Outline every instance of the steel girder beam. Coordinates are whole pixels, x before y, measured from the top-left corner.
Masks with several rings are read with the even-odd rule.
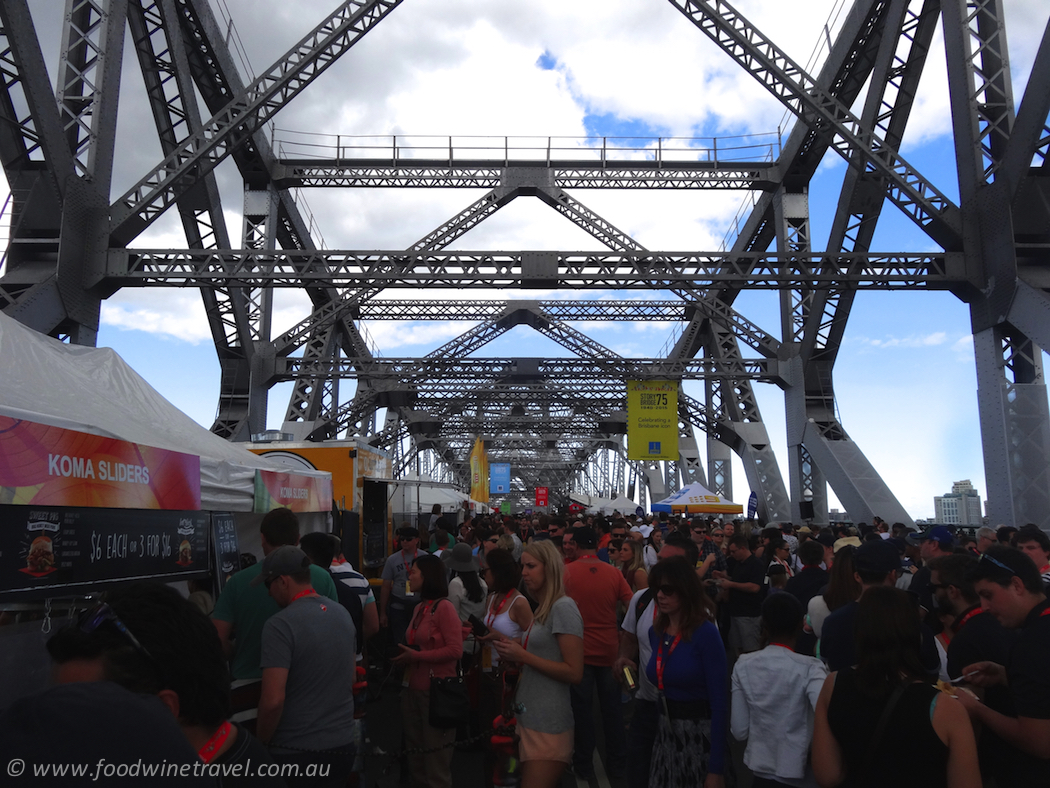
[[[645,252],[645,248],[628,235],[611,224],[561,189],[547,187],[538,190],[536,196],[559,213],[603,243],[609,248],[618,251],[632,251]]]
[[[394,379],[402,381],[418,378],[457,381],[473,381],[495,378],[523,381],[571,376],[575,382],[595,377],[621,379],[645,378],[698,380],[710,376],[753,379],[774,382],[779,380],[779,363],[765,359],[726,363],[719,363],[707,358],[678,360],[625,358],[619,357],[550,359],[493,359],[436,357],[432,354],[422,359],[371,358],[367,359],[350,359],[332,364],[328,362],[305,362],[297,358],[276,360],[273,380],[285,380],[295,375],[352,377],[358,374],[371,380]]]
[[[563,192],[536,184],[543,180],[542,173],[537,183],[525,182],[523,178],[516,179],[521,183],[512,187],[504,183],[492,190],[410,247],[409,251],[417,252],[434,251],[443,249],[514,199],[525,194],[535,195],[615,250],[646,251],[627,235]],[[357,289],[340,301],[338,306],[324,305],[279,338],[277,355],[286,355],[297,348],[297,344],[309,331],[324,327],[328,322],[358,313],[361,305],[373,298],[382,288]]]
[[[1010,197],[1015,184],[997,175],[1009,145],[1014,117],[1007,48],[1001,1],[995,0],[941,0],[961,202],[966,223],[964,246],[967,266],[979,273],[985,286],[970,303],[978,378],[978,400],[988,493],[988,512],[993,521],[1017,525],[1030,521],[1046,527],[1050,524],[1050,422],[1042,364],[1042,352],[1032,339],[1006,320],[1018,289],[1017,251]],[[1045,338],[1050,322],[1045,315],[1037,315],[1034,323]]]
[[[111,206],[113,241],[118,245],[126,244],[145,229],[203,174],[211,170],[250,135],[324,72],[334,61],[356,43],[378,22],[399,5],[402,0],[347,0],[264,73],[248,86],[242,96],[234,97],[223,111],[204,122],[203,126]]]
[[[845,106],[851,105],[878,62],[880,50],[886,50],[886,37],[894,38],[894,26],[887,18],[894,19],[894,10],[887,4],[869,0],[854,5],[817,78],[817,82],[830,94],[837,96]],[[817,130],[800,123],[795,126],[782,152],[783,183],[798,191],[809,182],[826,150],[828,139]],[[766,249],[774,236],[775,193],[767,193],[759,198],[734,246],[736,250]],[[731,413],[755,411],[754,425],[761,421],[745,381],[725,389],[725,396],[732,401]],[[704,334],[704,325],[695,317],[676,349],[678,353],[695,353]],[[729,357],[739,357],[738,344],[709,333],[708,346]],[[706,301],[731,303],[737,293],[736,289],[708,291]],[[809,292],[797,302],[808,308],[812,299],[821,310],[826,291],[818,291],[815,296]],[[717,381],[708,381],[708,398],[721,399],[723,393]],[[718,446],[711,445],[708,456],[724,468],[728,463],[717,458]],[[916,79],[922,65],[909,60],[910,72]],[[872,78],[871,92],[877,93],[875,85],[881,84],[877,76]],[[932,32],[932,20],[925,14],[927,33]],[[750,464],[756,469],[769,464],[760,460]],[[824,377],[830,393],[830,365]],[[907,38],[910,29],[906,22],[901,33]],[[900,78],[903,88],[908,87],[906,74]],[[812,334],[808,325],[804,337]],[[839,427],[836,437],[845,435]],[[767,505],[760,502],[760,510]],[[769,440],[762,435],[758,440]]]
[[[996,166],[995,181],[1003,184],[1011,203],[1015,202],[1021,184],[1030,169],[1041,165],[1044,173],[1050,168],[1050,81],[1050,22],[1048,22],[1035,58],[1026,88],[1004,151]]]
[[[836,415],[832,370],[855,292],[830,289],[806,294],[806,311],[796,317],[805,324],[797,349],[803,362],[804,391],[787,392],[789,435],[799,488],[812,491],[815,518],[826,521],[827,509],[825,477],[834,481],[833,486],[841,502],[851,501],[850,515],[857,520],[870,520],[874,514],[910,524],[907,513],[856,446],[814,447],[815,442],[851,442]],[[926,0],[918,13],[911,12],[908,0],[892,0],[888,7],[887,32],[881,43],[861,117],[863,124],[876,129],[890,145],[899,146],[911,110],[920,75],[933,36],[938,15],[937,0]],[[886,184],[883,176],[863,169],[858,162],[847,170],[828,245],[849,252],[868,251],[881,210]]]
[[[960,256],[953,254],[835,254],[723,253],[453,252],[442,253],[319,251],[298,250],[263,253],[250,250],[111,250],[107,270],[95,283],[112,287],[157,286],[181,287],[223,283],[233,286],[299,287],[313,282],[334,282],[347,287],[468,287],[643,289],[682,287],[701,288],[722,284],[761,289],[840,287],[844,281],[856,289],[946,289],[966,284]]]
[[[580,322],[593,321],[684,322],[690,320],[695,308],[693,304],[676,300],[650,301],[583,300],[489,301],[429,301],[385,300],[373,299],[355,308],[352,313],[352,318],[364,321],[447,321],[450,314],[463,321],[480,321],[496,319],[507,311],[516,308],[536,307],[551,319],[563,322]]]
[[[275,340],[276,354],[280,356],[288,355],[300,347],[314,331],[320,331],[340,320],[360,319],[359,312],[384,288],[375,286],[356,288],[348,291],[342,298],[321,304],[306,318],[285,332]],[[410,247],[410,251],[432,251],[460,236],[507,202],[497,191],[492,190]],[[371,307],[381,309],[384,302],[374,302]]]
[[[531,178],[536,170],[550,170],[551,185],[556,188],[679,190],[715,189],[724,190],[767,189],[776,178],[775,166],[769,162],[694,163],[689,165],[674,165],[653,161],[552,163],[508,162],[509,166],[475,162],[406,160],[395,163],[391,160],[328,162],[283,160],[273,174],[283,183],[304,187],[379,188],[496,188],[519,172]]]
[[[10,0],[0,5],[0,76],[3,82],[0,97],[0,155],[13,197],[18,197],[18,190],[28,190],[39,177],[45,182],[43,187],[56,207],[61,202],[68,177],[73,174],[73,159],[66,142],[55,103],[55,96],[47,80],[47,70],[26,0]],[[24,209],[25,195],[14,206]],[[20,210],[15,215],[15,225],[24,213]]]
[[[0,309],[42,332],[50,332],[65,319],[65,311],[55,278],[66,184],[74,175],[73,160],[66,141],[30,12],[26,0],[13,0],[0,6],[0,156],[10,191],[11,232],[6,259],[6,274],[0,282]]]
[[[225,34],[216,21],[211,7],[206,0],[164,0],[165,27],[174,27],[177,19],[177,30],[170,33],[173,39],[182,42],[189,73],[208,109],[214,114],[221,113],[234,98],[244,99],[246,89],[228,48]],[[259,405],[251,405],[252,360],[248,357],[223,359],[220,351],[220,363],[223,369],[218,419],[212,429],[224,434],[234,432],[242,434],[247,430],[247,414],[253,406],[256,412],[261,410]],[[249,191],[272,191],[274,183],[269,173],[273,163],[272,151],[262,130],[257,130],[242,139],[230,153]],[[285,248],[310,250],[316,248],[291,194],[286,190],[277,188],[278,210],[274,229],[278,242]],[[368,351],[353,326],[340,323],[340,337],[355,356],[367,355]],[[308,295],[315,304],[337,299],[335,288],[308,287]],[[262,328],[248,319],[248,327],[239,331],[242,337],[259,336]],[[201,290],[217,290],[220,308],[224,308],[221,289],[210,287]],[[336,396],[333,386],[325,386],[325,396]],[[323,335],[313,346],[329,347]],[[247,300],[242,291],[238,298],[244,302],[243,311],[247,313]],[[303,408],[320,407],[305,401]],[[254,340],[247,342],[249,354]]]
[[[899,29],[900,35],[885,36],[871,79],[871,87],[861,116],[862,122],[875,128],[892,145],[899,146],[912,108],[919,81],[939,15],[939,0],[923,0],[919,13],[912,13],[909,0],[894,0],[890,5],[891,32]],[[885,179],[865,170],[857,162],[847,170],[827,247],[846,252],[868,252],[884,202]],[[854,296],[853,291],[828,289],[818,292],[813,300],[802,340],[801,354],[808,367],[811,359],[833,364],[839,347]]]
[[[759,515],[765,520],[790,516],[790,506],[749,381],[738,381],[732,384],[711,380],[706,385],[708,402],[727,405],[724,411],[735,422],[744,423],[739,434],[726,430],[736,450],[741,454],[751,485],[759,494]],[[865,0],[854,5],[817,78],[817,84],[849,107],[859,94],[875,64],[887,12],[886,3]],[[758,251],[768,248],[776,232],[775,216],[777,207],[783,208],[782,190],[788,186],[795,192],[802,191],[814,173],[828,146],[829,138],[821,129],[797,123],[781,153],[779,190],[761,195],[734,245],[734,251]],[[728,330],[739,331],[740,325],[732,320],[732,314],[723,314],[740,289],[723,287],[706,291],[702,300],[713,305],[705,314],[698,313],[681,337],[673,352],[676,357],[693,354],[706,345],[708,354],[721,358],[740,358],[739,344]],[[709,440],[709,460],[712,479],[721,478],[731,487],[731,468],[728,457],[719,443]],[[740,337],[754,347],[760,346],[753,332],[746,332]]]
[[[163,153],[167,155],[195,130],[201,128],[201,119],[174,0],[153,1],[129,0],[128,21]],[[201,294],[221,369],[219,407],[212,431],[224,438],[242,441],[251,439],[248,418],[252,399],[250,367],[255,348],[252,321],[248,308],[251,299],[242,288],[204,287]],[[209,171],[196,186],[176,201],[188,245],[193,248],[229,248],[231,244],[214,173]]]
[[[715,379],[710,382],[707,391],[709,413],[718,420],[718,429],[713,432],[719,441],[730,447],[740,456],[750,488],[758,495],[758,517],[766,522],[789,519],[790,513],[790,500],[751,386],[745,380]],[[712,321],[708,326],[709,339],[706,348],[706,359],[718,363],[736,363],[740,357],[739,348],[734,333]],[[724,460],[720,452],[715,451],[715,460]],[[729,473],[724,464],[722,470]]]
[[[381,287],[355,289],[323,302],[307,319],[283,334],[276,343],[276,355],[284,356],[294,351],[304,336],[323,335],[332,324],[354,327],[349,317],[357,307],[382,291]],[[491,191],[411,246],[411,251],[427,251],[443,247],[468,231],[517,196],[517,191],[500,188]],[[318,407],[310,405],[309,399],[321,386],[334,384],[337,378],[316,379],[298,378],[286,414],[285,427],[304,421],[301,417],[304,412],[318,412]],[[322,422],[331,419],[339,409],[337,396],[325,412],[325,418],[307,421],[312,432],[317,432]],[[355,399],[366,396],[366,390],[372,383],[363,380],[355,394]],[[303,358],[337,360],[337,355],[318,357],[310,356],[312,346],[308,345]],[[353,333],[358,335],[355,327]]]
[[[121,63],[128,0],[66,0],[64,36],[57,96],[62,125],[78,176],[92,180],[101,195],[108,197],[112,175]]]
[[[16,124],[9,132],[4,164],[15,199],[14,230],[16,253],[2,286],[5,312],[38,331],[67,338],[78,344],[93,345],[96,340],[101,299],[110,293],[102,287],[92,289],[86,284],[104,264],[108,226],[108,188],[111,177],[126,0],[67,0],[63,32],[64,47],[59,70],[58,112],[54,111],[55,94],[51,92],[29,12],[23,2],[5,4],[3,21],[8,39],[4,62],[5,112]],[[11,89],[23,93],[31,117],[18,117]],[[46,220],[36,215],[42,208],[55,212]],[[42,148],[47,159],[41,163],[37,154]]]
[[[958,207],[869,128],[865,127],[834,95],[825,89],[729,4],[722,0],[669,0],[690,20],[747,71],[751,73],[810,128],[830,138],[828,146],[849,162],[855,150],[862,157],[866,166],[883,174],[890,184],[886,197],[945,249],[957,249],[961,238],[962,225]]]

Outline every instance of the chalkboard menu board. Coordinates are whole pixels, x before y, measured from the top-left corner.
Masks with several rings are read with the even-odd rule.
[[[214,553],[216,559],[218,587],[220,591],[224,587],[226,580],[240,568],[240,553],[235,520],[232,513],[224,512],[212,512],[211,518]]]
[[[148,578],[170,580],[200,576],[209,570],[209,511],[169,511],[0,505],[0,594],[36,590],[55,592],[84,590],[79,588],[109,581]]]

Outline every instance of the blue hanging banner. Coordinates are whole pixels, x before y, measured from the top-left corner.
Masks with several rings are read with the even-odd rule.
[[[508,494],[511,489],[511,465],[508,463],[490,463],[489,467],[490,487],[490,494]]]
[[[749,498],[747,512],[747,519],[754,519],[757,512],[757,503],[758,501],[756,492],[752,491]]]

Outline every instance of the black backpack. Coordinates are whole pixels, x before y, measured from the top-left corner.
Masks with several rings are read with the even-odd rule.
[[[355,627],[356,641],[356,654],[361,654],[363,646],[363,606],[360,595],[355,591],[343,583],[333,574],[329,571],[337,590],[338,602],[350,613]]]

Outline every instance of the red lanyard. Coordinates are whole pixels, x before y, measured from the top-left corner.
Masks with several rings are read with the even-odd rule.
[[[496,617],[502,612],[504,606],[516,592],[513,588],[506,595],[493,612],[492,607],[490,602],[486,625],[491,629]]]
[[[664,689],[664,683],[663,679],[664,673],[664,658],[663,654],[664,640],[662,636],[660,645],[657,650],[656,660],[657,688],[661,693]],[[668,660],[681,640],[681,632],[675,636],[672,642],[667,653]]]
[[[406,575],[407,575],[408,569],[408,565],[407,560],[405,557],[406,554],[404,550],[401,550],[403,565],[406,571]],[[412,558],[415,558],[414,554]]]
[[[978,607],[972,610],[960,619],[953,628],[954,631],[958,632],[969,620],[982,613],[982,609]]]
[[[220,749],[230,736],[232,727],[229,721],[224,721],[208,741],[198,750],[198,755],[205,764],[210,764],[217,755]]]
[[[297,594],[290,600],[289,604],[293,603],[299,599],[308,596],[312,595],[316,593],[314,589],[310,588],[302,591]]]
[[[523,637],[522,645],[523,649],[527,651],[528,644],[532,629],[535,624],[535,618],[525,633]]]
[[[435,603],[435,601],[428,601],[421,606],[413,620],[413,624],[406,633],[406,639],[409,645],[414,645],[416,634],[424,616],[429,612]]]

